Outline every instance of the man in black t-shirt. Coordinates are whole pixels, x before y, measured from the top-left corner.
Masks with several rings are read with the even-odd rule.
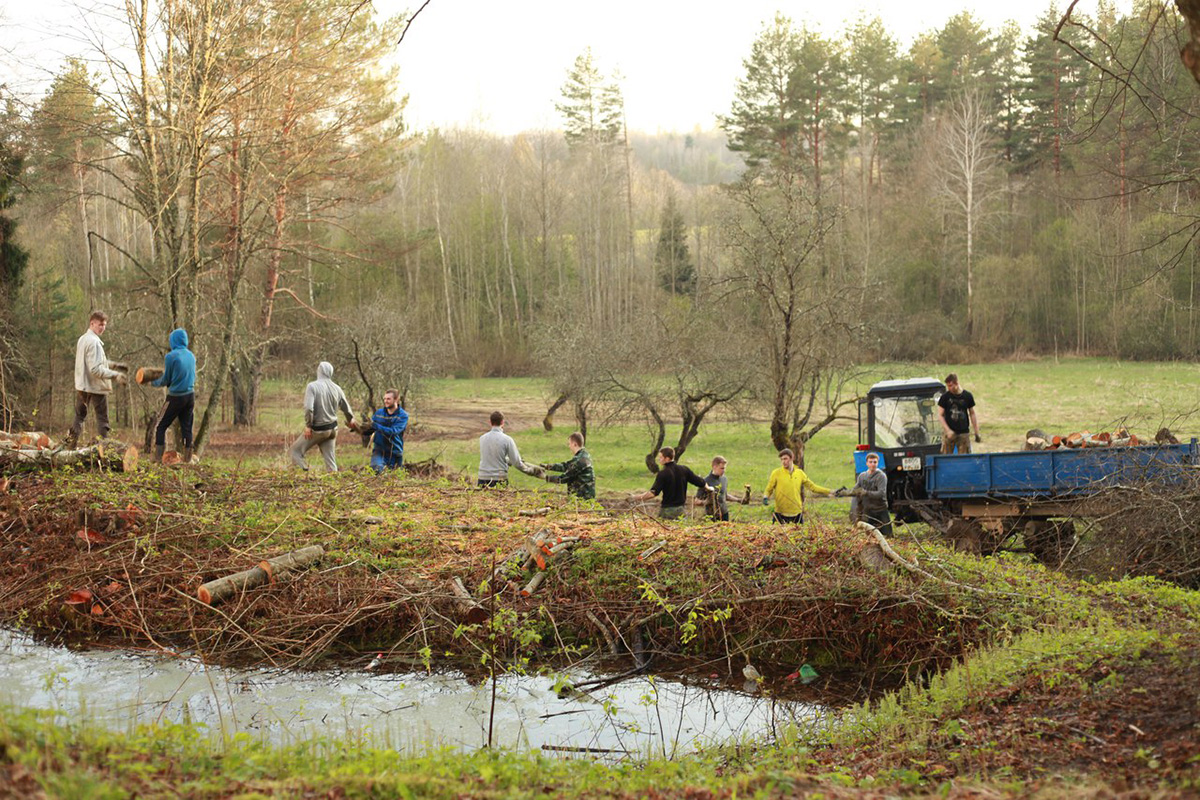
[[[938,400],[939,414],[943,428],[941,453],[946,454],[954,453],[967,454],[971,452],[970,434],[973,429],[975,441],[980,443],[981,439],[975,408],[975,401],[971,393],[961,388],[956,373],[951,373],[945,378],[946,390]]]
[[[709,488],[705,481],[688,468],[675,462],[675,450],[670,447],[663,447],[656,456],[661,468],[651,489],[635,498],[639,500],[646,500],[661,494],[662,499],[659,516],[664,519],[676,519],[683,514],[686,502],[687,484],[691,484],[700,488]]]

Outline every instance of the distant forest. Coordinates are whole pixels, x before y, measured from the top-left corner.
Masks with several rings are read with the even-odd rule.
[[[1195,358],[1200,350],[1195,237],[1200,227],[1200,90],[1180,60],[1188,26],[1170,4],[1138,2],[1127,15],[1104,4],[1093,18],[1051,7],[1038,19],[992,31],[964,12],[902,48],[879,20],[863,19],[834,36],[821,35],[781,15],[763,24],[718,129],[650,135],[627,129],[621,84],[597,66],[608,54],[586,52],[564,69],[561,95],[544,99],[558,110],[562,128],[503,137],[476,130],[409,130],[404,126],[403,76],[384,66],[403,23],[374,17],[369,4],[169,0],[120,6],[128,46],[69,60],[40,98],[5,93],[0,128],[0,395],[5,425],[64,414],[75,341],[93,307],[111,313],[107,350],[126,361],[151,364],[161,358],[170,329],[186,327],[200,361],[200,408],[227,405],[238,424],[253,424],[264,379],[310,373],[317,360],[333,360],[339,376],[378,399],[387,384],[415,392],[427,375],[546,375],[581,414],[596,397],[628,413],[659,413],[621,374],[670,376],[695,388],[732,377],[734,395],[772,403],[781,440],[799,435],[839,402],[839,381],[854,364],[873,359],[974,360],[1021,354],[1078,353],[1145,359]]]

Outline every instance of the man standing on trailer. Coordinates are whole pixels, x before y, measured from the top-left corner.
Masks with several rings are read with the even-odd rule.
[[[940,420],[943,428],[941,454],[971,454],[971,443],[970,434],[973,429],[975,442],[981,442],[981,438],[975,408],[976,403],[971,393],[960,386],[958,376],[952,372],[945,378],[946,390],[938,400]]]

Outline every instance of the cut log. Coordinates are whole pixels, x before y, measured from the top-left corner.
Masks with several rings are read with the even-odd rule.
[[[535,593],[545,579],[547,572],[540,571],[534,574],[534,575],[520,592],[521,596],[527,597]]]
[[[45,433],[36,431],[24,432],[10,432],[0,431],[0,441],[14,449],[47,449],[53,446],[53,442]]]
[[[246,590],[266,584],[269,579],[268,573],[259,566],[208,582],[198,587],[197,596],[201,601],[212,606]]]
[[[1155,438],[1156,443],[1161,444],[1180,444],[1180,440],[1167,428],[1163,427],[1156,433]]]
[[[250,569],[210,581],[200,586],[197,591],[198,599],[209,605],[213,605],[241,592],[263,585],[278,579],[284,574],[315,562],[324,552],[323,546],[315,545],[262,561],[259,565]]]
[[[455,603],[460,613],[468,624],[480,624],[487,621],[489,617],[489,612],[472,597],[460,578],[456,577],[451,581],[451,589],[455,597]]]
[[[135,379],[138,384],[147,384],[162,377],[165,368],[159,367],[141,367],[136,371]]]
[[[877,542],[870,541],[864,543],[856,555],[860,563],[865,567],[872,570],[882,572],[894,569],[894,564]]]
[[[269,580],[273,582],[281,578],[286,574],[308,566],[319,560],[325,553],[323,546],[319,545],[313,545],[277,557],[261,561],[259,567],[267,573]]]
[[[550,507],[543,507],[536,509],[530,509],[520,510],[516,513],[520,516],[533,517],[540,516],[544,516],[550,513],[553,509]]]
[[[0,449],[0,470],[25,468],[34,469],[50,469],[68,467],[78,467],[86,469],[104,469],[120,472],[131,472],[137,469],[139,454],[136,446],[113,440],[103,440],[91,446],[72,450]]]

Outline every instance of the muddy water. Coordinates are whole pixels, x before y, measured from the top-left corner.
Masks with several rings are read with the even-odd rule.
[[[492,704],[492,683],[472,684],[459,674],[377,674],[363,670],[312,673],[242,670],[206,666],[196,661],[97,651],[82,652],[40,645],[17,633],[0,630],[0,704],[51,710],[63,721],[83,721],[121,731],[146,723],[169,722],[193,724],[215,737],[243,733],[281,744],[319,737],[350,738],[415,753],[433,747],[472,749],[486,745]],[[559,698],[552,677],[507,675],[498,681],[492,729],[495,746],[616,757],[650,755],[671,757],[698,747],[748,739],[770,740],[793,725],[807,731],[822,724],[826,714],[820,707],[751,693],[706,689],[674,681],[639,677],[587,694]],[[569,677],[576,682],[593,677],[573,670]]]

